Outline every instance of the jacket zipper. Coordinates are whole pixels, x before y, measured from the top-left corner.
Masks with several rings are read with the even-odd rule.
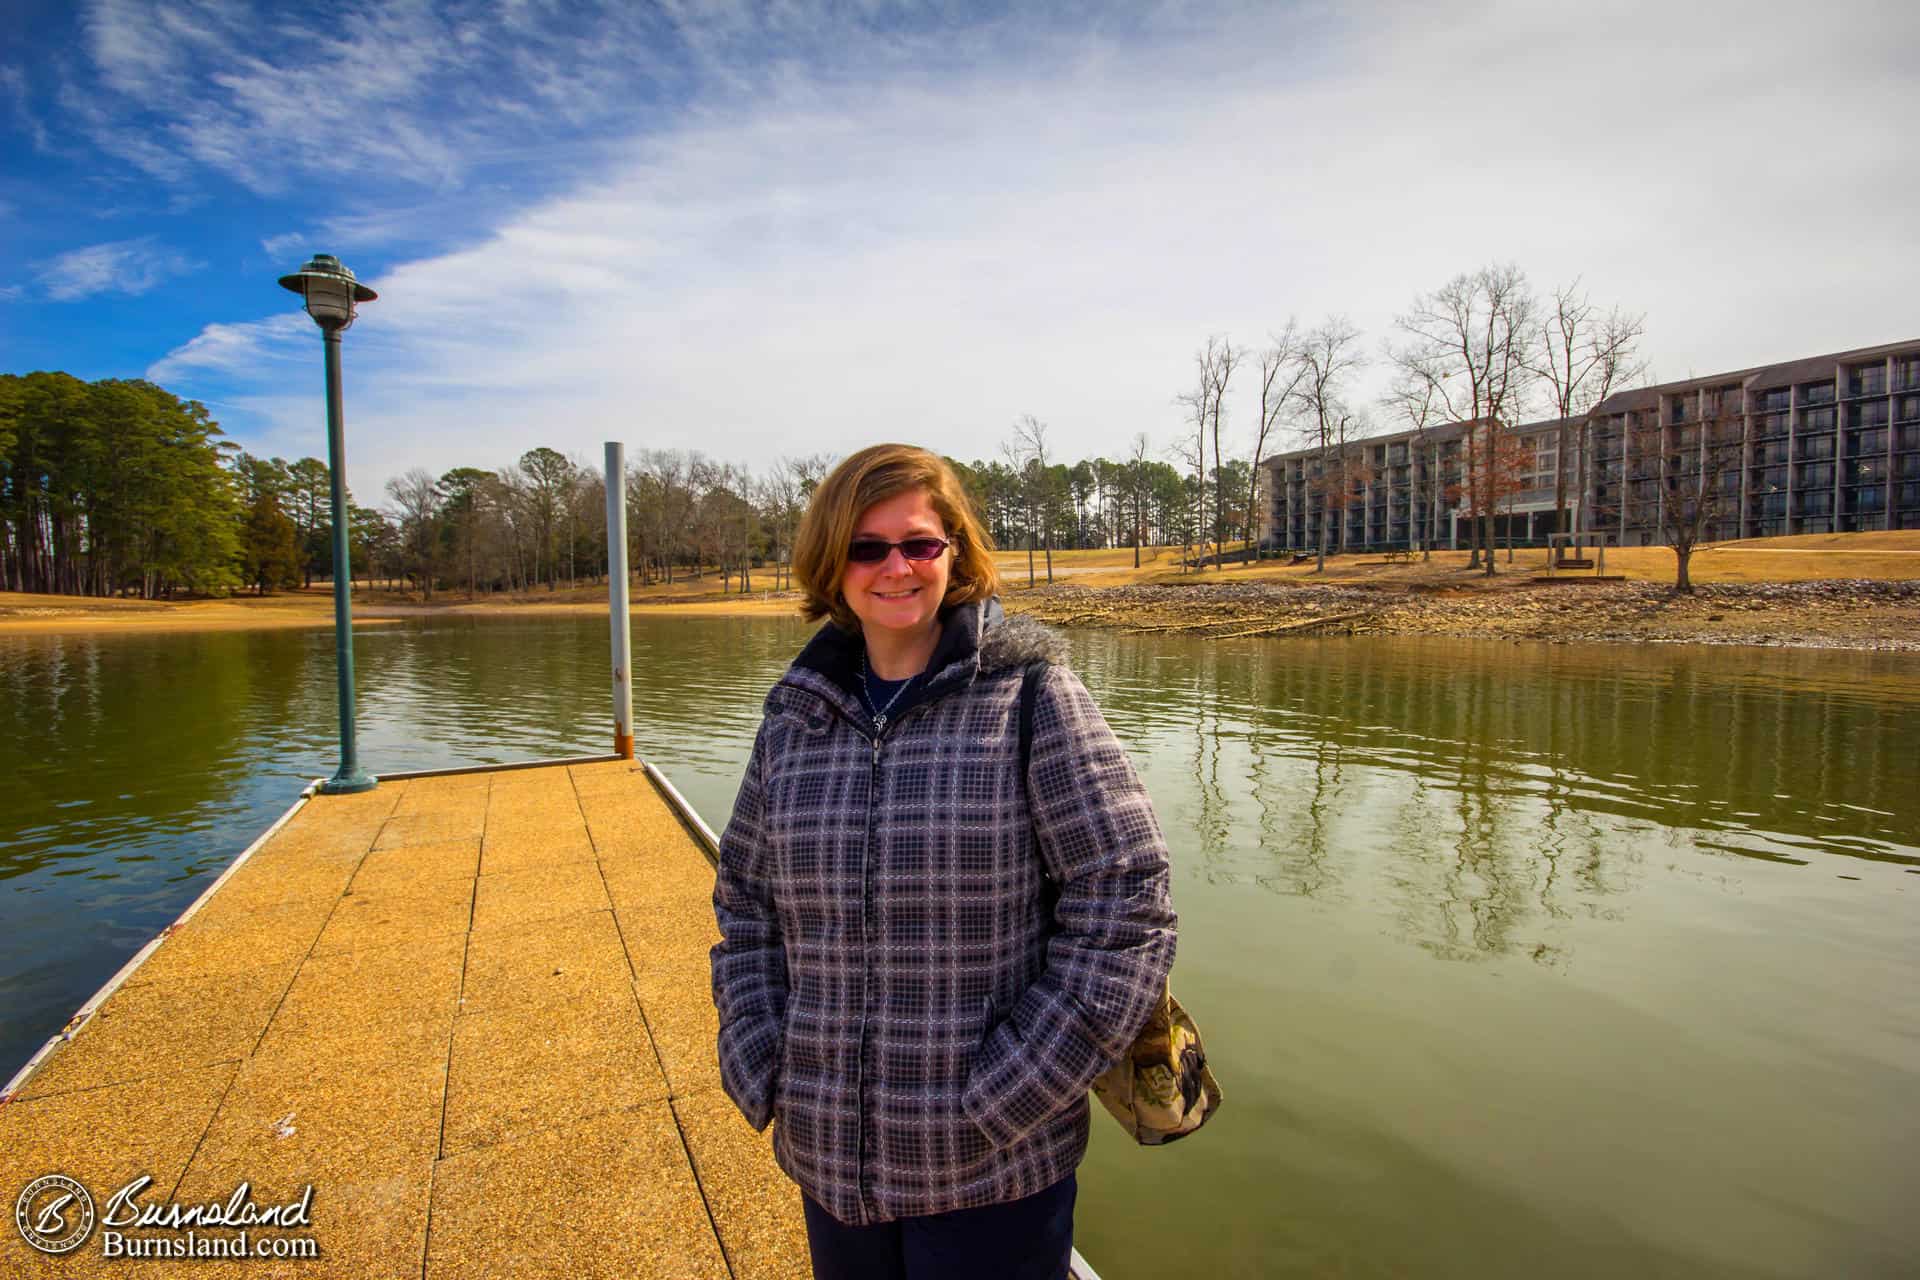
[[[868,916],[872,899],[872,872],[873,838],[880,778],[882,744],[887,723],[884,717],[875,717],[875,727],[871,734],[833,701],[814,694],[859,734],[869,739],[872,748],[869,787],[869,811],[864,833],[860,913],[862,944],[862,984],[860,1010],[861,1032],[856,1060],[855,1101],[857,1126],[856,1151],[856,1195],[867,1225],[878,1217],[868,1197],[865,1176],[867,1110],[864,1104],[864,1073],[867,1039],[869,984],[872,961]],[[932,700],[917,703],[901,714],[903,719],[918,711]]]
[[[877,799],[880,783],[883,718],[876,717],[876,728],[873,736],[869,791],[869,816],[865,828],[861,904],[862,958],[861,1030],[856,1066],[856,1087],[855,1100],[858,1134],[856,1157],[856,1187],[863,1215],[870,1224],[877,1216],[868,1196],[865,1172],[865,1160],[869,1115],[864,1093],[864,1073],[867,1045],[872,958],[869,919],[872,903],[874,827],[877,817]]]

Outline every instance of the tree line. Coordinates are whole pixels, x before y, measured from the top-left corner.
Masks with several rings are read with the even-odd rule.
[[[145,381],[82,381],[64,372],[0,376],[0,586],[17,591],[154,598],[308,586],[333,576],[329,467],[318,458],[259,458],[228,440],[204,406]],[[605,580],[605,479],[602,469],[543,445],[499,467],[456,466],[438,475],[418,467],[387,480],[382,506],[363,506],[348,493],[351,566],[356,578],[419,592],[521,592]],[[688,450],[639,450],[624,475],[631,568],[642,585],[718,576],[722,590],[751,590],[758,571],[780,588],[804,504],[836,459],[825,454],[779,459],[758,471]],[[1143,434],[1127,458],[1059,462],[1049,455],[1046,425],[1028,416],[997,459],[951,460],[998,545],[1032,552],[1193,541],[1196,479],[1153,457]],[[1222,484],[1250,491],[1250,466],[1238,459],[1222,467]],[[1233,536],[1248,536],[1250,507],[1241,505],[1221,525]]]
[[[1161,455],[1141,432],[1122,458],[1056,459],[1045,421],[1023,414],[993,459],[952,460],[999,547],[1027,550],[1030,579],[1055,549],[1135,547],[1178,544],[1183,567],[1219,566],[1260,535],[1261,462],[1285,440],[1314,451],[1317,555],[1323,567],[1335,518],[1369,482],[1354,445],[1380,431],[1460,428],[1458,471],[1427,476],[1423,502],[1447,501],[1472,515],[1473,563],[1492,572],[1492,513],[1526,467],[1509,433],[1530,415],[1559,418],[1555,528],[1566,529],[1569,478],[1588,468],[1583,420],[1601,400],[1644,374],[1637,350],[1644,317],[1592,304],[1577,281],[1540,299],[1517,266],[1494,264],[1417,295],[1373,357],[1356,325],[1336,314],[1308,327],[1291,320],[1258,346],[1210,336],[1194,355],[1192,383],[1172,399],[1185,424]],[[226,439],[205,408],[145,381],[83,382],[62,372],[0,377],[0,585],[19,591],[156,596],[307,585],[333,574],[328,466],[318,459],[255,458]],[[453,588],[473,595],[605,580],[605,480],[600,468],[542,445],[503,466],[412,469],[386,481],[383,507],[349,506],[354,572],[429,596]],[[824,454],[777,459],[756,470],[691,450],[639,450],[623,479],[632,566],[642,584],[718,575],[723,589],[752,590],[755,571],[771,569],[778,588],[805,501],[835,459]],[[1386,364],[1391,384],[1382,396],[1363,398],[1358,380],[1375,357]]]
[[[149,381],[111,379],[88,383],[64,373],[0,374],[0,584],[11,590],[84,595],[136,594],[151,599],[181,591],[205,593],[227,591],[240,583],[242,512],[226,459],[231,447],[202,404],[177,398]]]

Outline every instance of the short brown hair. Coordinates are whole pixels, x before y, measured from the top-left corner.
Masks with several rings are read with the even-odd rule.
[[[858,517],[878,503],[915,488],[925,491],[942,522],[954,553],[943,607],[977,601],[997,595],[1000,586],[991,538],[981,523],[959,477],[943,458],[921,447],[889,443],[864,448],[839,463],[814,492],[796,534],[791,572],[803,595],[802,614],[811,621],[830,616],[843,631],[858,632],[860,622],[847,605],[841,591],[852,534]]]

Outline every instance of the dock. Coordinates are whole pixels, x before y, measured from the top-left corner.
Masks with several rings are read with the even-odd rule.
[[[353,796],[306,795],[34,1058],[0,1107],[0,1157],[9,1198],[42,1174],[63,1173],[88,1189],[103,1222],[71,1254],[40,1254],[9,1226],[0,1253],[0,1274],[420,1277],[641,1277],[756,1280],[810,1275],[800,1195],[719,1086],[707,951],[715,941],[710,835],[657,773],[630,760],[612,759],[406,777]],[[310,1236],[318,1257],[176,1261],[104,1256],[109,1197],[142,1174],[153,1180],[136,1198],[147,1206],[225,1204],[244,1181],[255,1205],[293,1205],[312,1186],[306,1226],[248,1228],[250,1249]],[[180,1241],[186,1230],[125,1229],[124,1240]],[[238,1229],[201,1227],[192,1234],[233,1244]]]

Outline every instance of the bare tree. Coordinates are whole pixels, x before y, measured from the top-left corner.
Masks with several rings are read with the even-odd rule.
[[[1365,357],[1358,344],[1362,332],[1344,316],[1330,316],[1316,328],[1300,336],[1294,357],[1296,397],[1301,404],[1311,445],[1318,449],[1322,494],[1316,572],[1324,572],[1330,515],[1333,499],[1324,487],[1330,478],[1334,449],[1337,443],[1344,461],[1346,416],[1341,404],[1346,382],[1365,365]]]
[[[1214,461],[1215,495],[1213,528],[1216,568],[1223,571],[1225,566],[1224,523],[1226,515],[1224,457],[1221,445],[1221,428],[1225,398],[1233,373],[1244,353],[1223,336],[1217,339],[1209,338],[1203,358],[1203,375],[1207,380],[1211,401],[1210,416]],[[1204,468],[1201,480],[1204,487]]]
[[[1285,328],[1272,338],[1272,344],[1260,353],[1258,359],[1258,376],[1260,387],[1260,410],[1254,438],[1247,507],[1250,543],[1257,536],[1259,521],[1257,505],[1261,459],[1266,441],[1282,416],[1295,401],[1295,394],[1307,372],[1297,358],[1300,339],[1295,321],[1290,317]],[[1257,556],[1256,551],[1249,555],[1248,563],[1252,564]]]
[[[1707,420],[1681,426],[1660,426],[1656,420],[1634,428],[1627,434],[1631,451],[1628,466],[1637,460],[1655,483],[1645,490],[1630,481],[1626,489],[1630,520],[1652,525],[1659,537],[1671,545],[1676,557],[1675,592],[1691,594],[1690,559],[1699,544],[1710,539],[1729,507],[1737,507],[1741,447],[1738,417],[1715,414]]]
[[[1206,345],[1195,356],[1195,382],[1192,390],[1175,397],[1175,403],[1185,409],[1194,432],[1192,446],[1176,446],[1174,452],[1194,469],[1195,480],[1194,495],[1198,506],[1192,522],[1194,531],[1202,538],[1202,560],[1204,554],[1206,433],[1211,409],[1214,375],[1212,367],[1219,338],[1210,337]],[[1190,570],[1192,532],[1183,548],[1182,573]]]
[[[425,599],[431,600],[437,566],[441,531],[439,518],[445,499],[436,479],[424,468],[416,467],[388,480],[386,490],[398,507],[401,542],[406,570],[420,583]]]
[[[1016,439],[1009,454],[1010,460],[1017,456],[1026,479],[1027,505],[1030,518],[1036,518],[1044,530],[1047,579],[1050,585],[1053,581],[1051,558],[1055,500],[1049,468],[1048,426],[1030,414],[1023,414],[1014,425]],[[1034,577],[1033,554],[1034,529],[1029,525],[1029,574],[1031,587]]]
[[[1134,566],[1137,570],[1141,564],[1141,544],[1144,538],[1145,518],[1145,505],[1151,487],[1149,470],[1150,442],[1146,432],[1136,433],[1128,458],[1128,488],[1133,510],[1132,535],[1134,554]]]
[[[1536,375],[1544,381],[1560,423],[1556,450],[1555,531],[1567,533],[1567,480],[1571,461],[1577,475],[1585,478],[1591,408],[1639,375],[1637,345],[1644,332],[1644,315],[1628,314],[1617,307],[1602,315],[1586,296],[1577,277],[1571,284],[1557,289],[1542,319],[1540,339],[1533,352]],[[1579,422],[1579,440],[1571,439],[1576,418]]]
[[[790,573],[791,551],[802,504],[799,468],[795,458],[782,458],[774,464],[766,478],[759,483],[756,497],[763,507],[770,544],[770,559],[774,577],[773,590],[782,590],[782,567]]]
[[[635,503],[635,528],[643,530],[666,583],[673,583],[674,558],[683,545],[690,525],[693,505],[692,465],[686,454],[677,450],[647,450],[639,455],[634,484],[629,489],[639,501]]]
[[[1489,489],[1501,435],[1523,406],[1534,364],[1530,349],[1538,334],[1537,305],[1522,271],[1513,264],[1488,266],[1453,279],[1431,294],[1417,295],[1410,310],[1395,321],[1405,341],[1390,349],[1390,356],[1403,378],[1430,385],[1445,421],[1468,427],[1467,485],[1473,512],[1479,516],[1478,533],[1469,567],[1482,567],[1488,576],[1496,572],[1492,554],[1493,500]]]
[[[1436,393],[1432,384],[1423,379],[1407,377],[1403,372],[1395,380],[1383,401],[1384,405],[1404,419],[1413,433],[1413,455],[1410,461],[1410,497],[1418,504],[1428,523],[1426,528],[1417,535],[1424,561],[1431,561],[1431,545],[1437,529],[1439,486],[1439,470],[1437,457],[1429,461],[1429,430],[1436,421]],[[1411,537],[1418,526],[1410,510],[1409,528]]]

